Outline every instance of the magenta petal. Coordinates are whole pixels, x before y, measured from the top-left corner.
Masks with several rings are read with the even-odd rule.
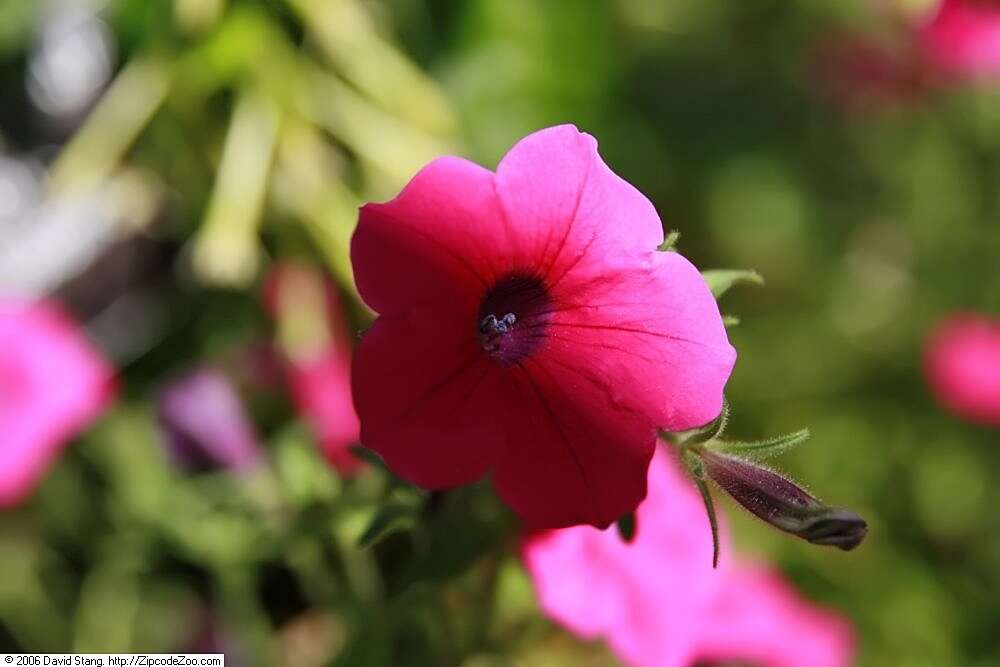
[[[545,613],[577,635],[590,639],[602,637],[626,664],[662,667],[688,667],[692,661],[700,624],[708,622],[706,614],[724,579],[712,566],[712,543],[702,502],[672,454],[658,448],[649,468],[649,493],[636,512],[637,529],[634,541],[626,544],[613,527],[601,532],[586,525],[534,534],[526,540],[522,553]],[[728,532],[723,521],[722,538],[724,542],[722,567],[728,567]]]
[[[380,314],[396,313],[417,305],[438,308],[475,301],[495,276],[493,255],[503,246],[504,225],[496,201],[491,172],[469,161],[454,157],[443,157],[432,162],[422,169],[395,199],[383,204],[368,204],[362,207],[351,245],[351,257],[358,289],[365,302]]]
[[[351,453],[350,448],[358,442],[359,421],[352,402],[350,371],[351,359],[349,351],[332,348],[314,358],[297,360],[290,365],[289,376],[292,391],[296,404],[311,426],[327,459],[341,474],[351,475],[361,467],[362,461]]]
[[[471,320],[450,321],[443,316],[417,310],[400,317],[381,316],[364,335],[357,348],[352,374],[355,406],[361,421],[361,442],[382,456],[391,470],[417,485],[429,489],[448,488],[480,479],[492,466],[502,443],[501,417],[496,399],[500,394],[496,369],[490,365],[475,341]]]
[[[590,640],[603,637],[629,615],[631,607],[629,574],[625,569],[614,567],[615,559],[609,548],[611,536],[615,529],[602,531],[590,526],[580,526],[569,529],[542,531],[528,535],[522,550],[522,557],[534,583],[541,607],[547,616],[554,619],[580,637]],[[584,609],[591,609],[590,613],[580,613]],[[592,604],[599,599],[601,604]]]
[[[677,253],[652,253],[632,268],[608,272],[593,279],[570,276],[555,296],[559,305],[549,326],[550,344],[546,351],[562,364],[605,384],[611,401],[650,416],[658,427],[674,432],[702,425],[718,416],[722,406],[723,390],[737,357],[728,339],[715,301],[697,269]]]
[[[960,76],[979,77],[1000,77],[1000,9],[994,3],[972,0],[942,0],[919,29],[919,43],[927,60],[944,72]]]
[[[528,535],[521,551],[544,613],[578,636],[588,639],[602,638],[625,664],[643,667],[689,667],[701,660],[758,664],[773,667],[843,667],[849,664],[853,649],[852,631],[844,619],[808,604],[775,574],[731,563],[727,528],[722,524],[722,559],[718,569],[711,568],[712,540],[706,523],[705,510],[692,482],[684,475],[673,453],[660,448],[649,467],[649,495],[636,511],[636,536],[630,544],[623,541],[613,527],[602,532],[586,525]]]
[[[299,262],[285,262],[274,267],[268,275],[264,287],[264,301],[282,330],[298,332],[293,336],[279,337],[279,345],[284,357],[288,382],[296,407],[309,424],[328,461],[343,475],[352,475],[362,467],[362,461],[350,451],[359,439],[359,419],[354,409],[351,390],[352,336],[349,331],[340,297],[335,285],[319,267]]]
[[[851,664],[854,647],[853,631],[847,622],[836,614],[813,606],[806,601],[777,573],[763,567],[741,566],[727,573],[725,583],[708,613],[709,621],[701,626],[697,657],[710,662],[743,661],[774,667],[844,667]]]
[[[614,402],[603,379],[581,374],[576,368],[542,360],[541,356],[523,362],[516,374],[504,425],[507,435],[506,448],[494,474],[493,481],[498,494],[530,525],[550,528],[581,524],[605,527],[633,509],[645,495],[646,472],[655,447],[656,428],[644,416]]]
[[[15,505],[28,495],[70,438],[99,415],[110,401],[114,390],[113,370],[83,336],[77,326],[57,306],[47,303],[30,304],[0,299],[0,508]]]
[[[960,313],[951,316],[940,323],[932,333],[926,345],[924,364],[927,380],[939,403],[956,415],[976,423],[989,426],[1000,425],[1000,322],[978,313]]]
[[[598,155],[596,139],[571,125],[563,125],[538,131],[524,138],[509,151],[497,168],[496,187],[506,221],[519,245],[515,251],[530,259],[539,276],[551,285],[557,284],[561,275],[571,268],[582,270],[594,263],[599,265],[609,257],[621,258],[656,249],[663,240],[662,225],[652,204],[635,188],[612,172]]]

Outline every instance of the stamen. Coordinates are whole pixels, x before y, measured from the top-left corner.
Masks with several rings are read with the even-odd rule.
[[[537,348],[549,316],[551,301],[545,288],[541,281],[531,276],[518,274],[502,278],[487,291],[481,304],[478,331],[479,342],[483,350],[502,363],[512,363],[528,355]],[[496,313],[506,313],[498,317]]]
[[[494,334],[505,333],[509,331],[516,321],[516,316],[512,313],[508,313],[498,320],[494,314],[489,314],[482,322],[480,326],[480,333],[485,334]]]

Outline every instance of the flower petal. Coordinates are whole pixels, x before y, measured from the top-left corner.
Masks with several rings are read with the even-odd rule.
[[[663,240],[662,224],[652,204],[636,189],[611,171],[598,154],[596,140],[569,124],[542,130],[525,137],[512,148],[499,164],[496,176],[496,190],[510,234],[507,245],[515,256],[508,259],[515,269],[528,262],[546,282],[554,285],[567,270],[601,263],[605,257],[629,256],[655,250]]]
[[[712,569],[712,543],[702,503],[690,479],[684,474],[673,452],[658,448],[649,467],[648,494],[636,512],[637,532],[631,544],[623,541],[613,526],[601,532],[587,525],[531,534],[525,541],[521,555],[534,583],[543,612],[575,634],[588,639],[602,637],[626,664],[676,667],[691,665],[700,625],[711,622],[707,613],[724,580],[723,571],[729,566],[728,529],[722,521],[723,559],[720,570]]]
[[[111,400],[115,391],[114,371],[82,334],[77,324],[55,304],[48,302],[32,303],[3,299],[0,303],[0,508],[10,507],[22,501],[31,491],[71,438],[101,414]]]
[[[339,294],[335,285],[320,268],[306,263],[286,261],[273,267],[267,277],[263,290],[265,304],[278,324],[278,346],[284,358],[288,383],[296,406],[309,424],[328,461],[343,475],[351,475],[362,467],[362,461],[353,455],[351,448],[359,439],[359,421],[353,406],[351,385],[352,341]]]
[[[854,640],[851,628],[845,620],[831,612],[812,606],[800,597],[793,588],[776,573],[764,568],[743,566],[734,568],[726,574],[726,582],[706,616],[709,621],[699,626],[701,636],[697,640],[697,658],[710,662],[736,660],[778,667],[845,667],[852,662]]]
[[[600,531],[590,526],[579,526],[571,528],[531,533],[522,548],[522,557],[534,583],[539,602],[546,615],[556,620],[576,635],[590,640],[613,635],[613,631],[628,621],[630,615],[641,610],[642,606],[631,599],[631,583],[627,569],[615,565],[620,550],[611,540],[621,541],[617,535],[608,535],[616,529]]]
[[[582,524],[605,527],[635,508],[646,494],[646,474],[655,446],[655,427],[643,414],[634,414],[614,400],[605,383],[581,375],[572,368],[538,355],[524,360],[514,369],[504,425],[507,435],[506,447],[492,478],[498,494],[529,526],[551,528]]]
[[[291,365],[288,372],[293,397],[298,408],[308,421],[327,459],[341,474],[352,475],[362,466],[362,461],[351,453],[350,447],[358,441],[359,421],[352,402],[350,373],[351,359],[349,350],[331,348],[315,358],[300,360]]]
[[[492,173],[469,161],[454,157],[444,157],[431,162],[418,173],[395,199],[383,204],[368,204],[362,207],[351,245],[351,255],[357,287],[366,304],[381,314],[397,313],[418,305],[428,308],[451,308],[456,301],[464,303],[477,300],[495,277],[493,254],[499,251],[504,230],[502,217],[497,206]]]
[[[352,374],[355,406],[361,419],[361,442],[381,455],[391,470],[413,483],[426,489],[443,489],[475,481],[484,475],[494,463],[503,438],[496,401],[500,375],[479,347],[474,336],[474,318],[460,319],[421,310],[412,310],[405,315],[380,317],[364,335],[357,348]]]
[[[944,72],[960,76],[979,77],[997,77],[1000,73],[1000,10],[992,3],[969,0],[942,0],[934,9],[928,12],[918,34],[919,43],[927,60]]]
[[[929,384],[939,403],[956,415],[986,426],[1000,424],[1000,322],[978,313],[958,313],[950,316],[940,323],[928,338],[924,355],[924,367]]]
[[[540,605],[545,614],[575,634],[588,639],[602,637],[625,664],[662,667],[682,667],[694,664],[736,661],[780,667],[844,667],[852,661],[853,630],[843,618],[808,604],[775,572],[733,564],[726,546],[718,569],[711,568],[712,547],[701,502],[691,482],[683,472],[673,453],[659,448],[649,468],[649,495],[636,511],[637,529],[634,541],[625,543],[614,528],[598,531],[585,526],[528,534],[521,553],[537,591]],[[729,545],[728,532],[723,521],[722,541]]]
[[[696,268],[675,252],[650,253],[645,262],[632,262],[634,268],[614,270],[590,279],[574,275],[552,296],[557,304],[547,330],[548,344],[542,352],[567,368],[573,367],[577,376],[606,384],[610,401],[650,417],[658,428],[675,431],[701,426],[718,416],[721,410],[723,389],[735,362],[736,353],[729,342],[715,301]]]

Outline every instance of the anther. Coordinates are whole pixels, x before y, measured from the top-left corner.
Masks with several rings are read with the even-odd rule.
[[[511,274],[500,279],[486,291],[481,300],[475,327],[479,344],[494,360],[504,365],[514,363],[533,353],[543,341],[552,303],[542,281],[530,275],[522,274]]]
[[[514,313],[508,313],[499,319],[494,314],[490,314],[483,319],[480,326],[480,333],[486,335],[507,333],[516,322],[516,317]]]

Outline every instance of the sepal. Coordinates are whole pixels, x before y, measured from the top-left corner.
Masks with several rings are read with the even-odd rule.
[[[758,460],[772,457],[787,452],[808,439],[810,435],[809,429],[802,429],[795,432],[764,440],[747,442],[739,441],[725,441],[715,440],[707,444],[714,452]]]
[[[676,247],[681,235],[678,230],[670,230],[666,235],[663,243],[659,246],[658,250],[663,252],[670,251],[675,251]]]
[[[723,397],[722,409],[716,418],[703,426],[683,431],[672,432],[660,431],[660,437],[673,444],[685,447],[693,445],[712,441],[723,433],[727,425],[730,411],[728,401]]]
[[[764,285],[764,279],[756,270],[710,269],[703,271],[702,275],[712,293],[717,299],[727,292],[734,285],[741,284]]]
[[[707,483],[704,465],[697,454],[692,450],[685,450],[683,454],[683,462],[692,479],[695,483],[704,504],[709,522],[713,544],[713,554],[712,558],[713,568],[717,568],[720,554],[720,541],[717,517],[712,497]]]

